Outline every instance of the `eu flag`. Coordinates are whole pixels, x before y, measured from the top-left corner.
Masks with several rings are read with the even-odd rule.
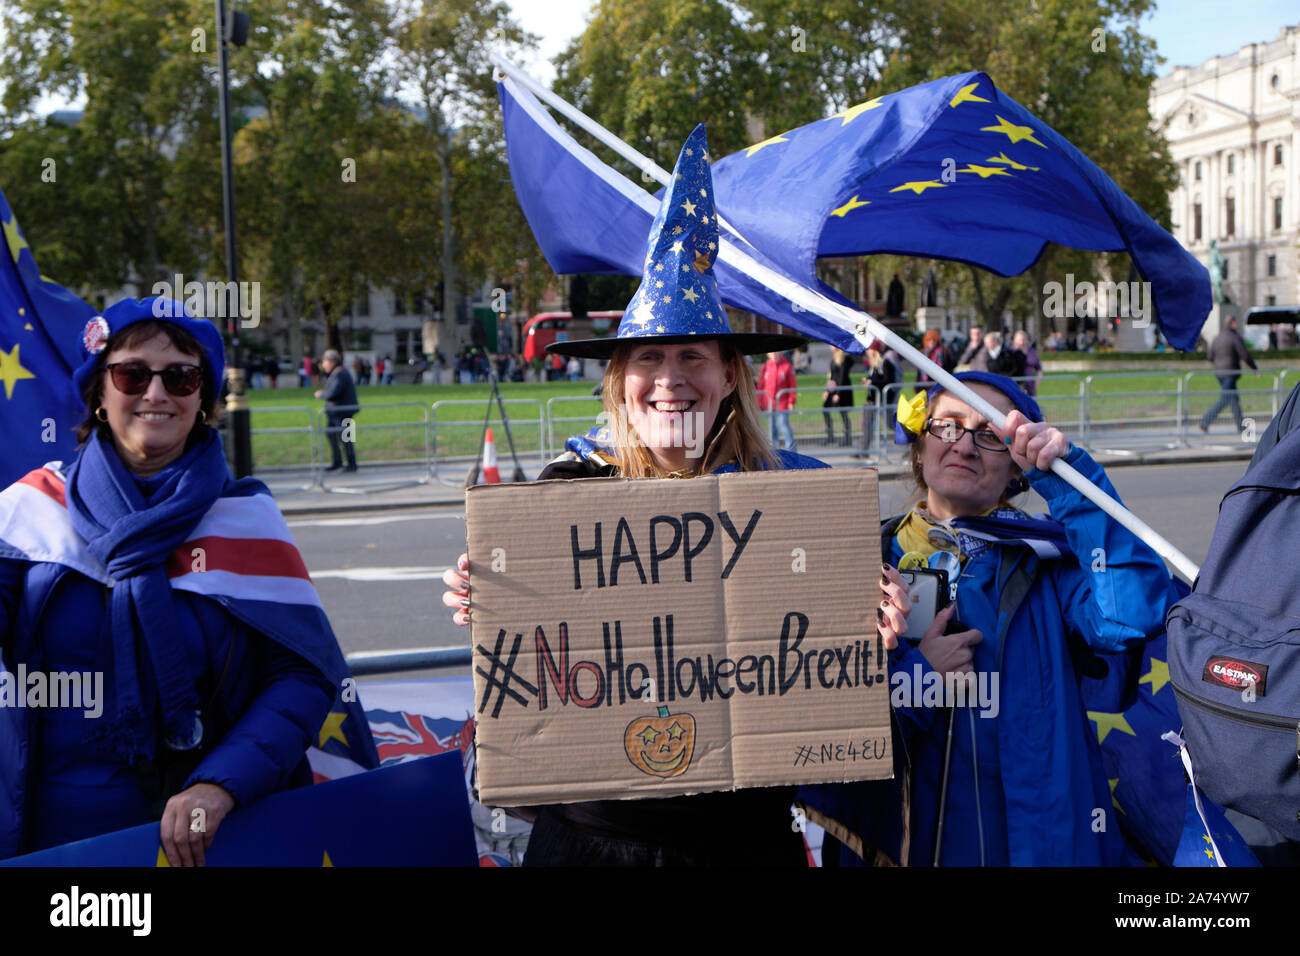
[[[1207,270],[1079,150],[1000,91],[985,73],[971,72],[926,83],[856,105],[826,119],[780,134],[718,161],[713,171],[719,212],[791,276],[812,278],[817,257],[890,253],[970,262],[1007,277],[1030,268],[1048,241],[1083,250],[1128,252],[1139,274],[1151,284],[1155,315],[1169,341],[1180,349],[1192,349],[1212,303]]]
[[[529,91],[509,78],[498,84],[511,175],[516,195],[537,241],[555,273],[609,273],[641,276],[645,258],[646,240],[661,200],[619,174],[568,135]],[[862,347],[849,332],[806,312],[720,259],[713,266],[724,303],[755,313],[847,350],[861,351]],[[759,250],[731,232],[727,238],[752,258],[779,273],[781,268]],[[836,291],[816,280],[804,283],[839,303],[855,307]]]
[[[81,362],[80,336],[86,323],[95,313],[91,306],[41,275],[15,217],[4,196],[0,192],[0,224],[3,228],[6,248],[0,252],[0,304],[0,433],[4,440],[4,454],[0,456],[0,487],[5,487],[49,460],[69,460],[75,453],[75,428],[87,411],[72,385],[71,373]]]
[[[816,278],[816,259],[886,253],[964,261],[1008,277],[1029,269],[1049,242],[1091,251],[1126,251],[1150,289],[1154,315],[1169,342],[1182,349],[1193,348],[1212,303],[1207,270],[1077,148],[997,89],[987,74],[972,72],[926,83],[861,103],[832,116],[770,138],[717,161],[712,170],[718,212],[732,242],[780,274],[825,291]],[[641,249],[657,204],[648,195],[571,140],[527,91],[508,79],[500,86],[512,179],[533,232],[555,271],[641,273]],[[862,345],[835,326],[799,309],[733,270],[717,268],[723,300],[843,348],[861,352]]]

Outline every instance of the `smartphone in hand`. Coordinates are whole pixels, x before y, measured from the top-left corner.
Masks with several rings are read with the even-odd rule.
[[[922,568],[899,570],[907,586],[912,608],[907,619],[907,627],[901,637],[916,644],[922,639],[937,615],[949,602],[948,574],[945,570]]]

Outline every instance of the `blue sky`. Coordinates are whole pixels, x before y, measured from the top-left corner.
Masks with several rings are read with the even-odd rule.
[[[1219,0],[1167,0],[1158,4],[1156,12],[1142,21],[1143,31],[1156,39],[1159,52],[1167,61],[1160,71],[1163,76],[1174,66],[1197,64],[1212,56],[1232,53],[1248,43],[1273,41],[1283,26],[1300,24],[1300,5],[1294,0],[1240,0],[1232,5]],[[526,3],[533,0],[517,0]]]

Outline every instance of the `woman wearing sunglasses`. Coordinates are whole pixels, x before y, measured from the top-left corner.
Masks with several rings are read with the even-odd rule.
[[[890,663],[896,694],[899,676],[984,674],[972,687],[992,688],[992,698],[944,710],[910,696],[894,702],[904,743],[895,811],[872,838],[895,861],[905,854],[912,865],[932,865],[941,829],[940,865],[1114,865],[1125,861],[1125,849],[1100,761],[1097,734],[1081,704],[1075,661],[1090,648],[1111,651],[1162,628],[1170,579],[1164,563],[1152,550],[1048,469],[1061,457],[1102,489],[1116,494],[1099,465],[1044,421],[1036,402],[1008,378],[974,370],[956,376],[1008,416],[1003,428],[994,428],[979,412],[938,385],[899,406],[898,441],[911,444],[911,469],[921,497],[907,512],[883,523],[880,629],[887,641],[904,636],[913,607],[900,568],[945,569],[952,584],[949,603],[915,641],[901,640]],[[1030,486],[1046,501],[1050,513],[1032,518],[1010,502]],[[910,813],[898,814],[904,779],[910,790]]]
[[[200,865],[223,819],[235,808],[312,779],[304,756],[333,702],[347,668],[280,513],[261,482],[232,479],[212,420],[224,363],[222,340],[212,322],[189,318],[180,303],[154,298],[121,301],[87,323],[83,335],[85,360],[73,377],[87,408],[75,461],[45,465],[0,493],[0,652],[10,673],[73,675],[82,691],[78,707],[53,698],[41,706],[0,711],[0,859],[159,820],[161,845],[171,865]]]

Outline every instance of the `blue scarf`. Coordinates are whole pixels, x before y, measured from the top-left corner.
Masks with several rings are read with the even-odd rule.
[[[963,553],[969,556],[976,554],[992,543],[1029,547],[1040,559],[1049,560],[1072,557],[1073,553],[1066,536],[1064,526],[1047,515],[1032,516],[1010,507],[999,507],[989,515],[954,518],[951,522],[962,545]]]
[[[106,752],[127,762],[154,757],[153,701],[144,702],[135,651],[138,641],[147,649],[163,718],[164,737],[172,749],[193,749],[201,740],[198,693],[184,657],[182,636],[178,633],[166,563],[221,494],[229,475],[219,438],[210,428],[197,444],[153,478],[139,479],[125,467],[113,448],[94,432],[67,473],[66,502],[75,530],[112,576],[109,605],[116,694],[93,736]]]

